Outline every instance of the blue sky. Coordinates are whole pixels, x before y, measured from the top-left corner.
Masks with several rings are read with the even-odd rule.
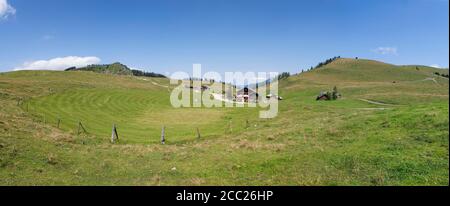
[[[449,0],[291,0],[163,0],[159,1],[147,0],[0,0],[0,71],[8,71],[19,68],[36,67],[40,65],[49,65],[55,69],[65,64],[108,63],[119,61],[132,67],[163,73],[179,71],[192,71],[192,64],[202,64],[203,70],[220,71],[286,71],[295,73],[333,56],[369,58],[396,64],[407,64],[436,65],[449,68]]]

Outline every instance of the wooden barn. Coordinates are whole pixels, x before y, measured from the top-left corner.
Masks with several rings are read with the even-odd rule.
[[[249,102],[253,103],[257,103],[258,101],[259,96],[257,92],[256,91],[251,89],[247,87],[246,87],[242,89],[237,91],[236,96],[236,101],[239,102],[245,102],[249,103]]]

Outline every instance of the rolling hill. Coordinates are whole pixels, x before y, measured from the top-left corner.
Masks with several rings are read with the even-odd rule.
[[[167,78],[163,75],[152,72],[148,72],[140,70],[132,69],[131,69],[127,66],[119,62],[117,62],[112,64],[94,65],[87,65],[89,66],[79,68],[73,67],[67,69],[64,71],[88,71],[98,73],[106,74],[119,75],[140,76],[152,77],[163,78]]]
[[[133,75],[132,70],[125,65],[118,62],[112,64],[96,65],[90,65],[85,67],[79,68],[74,67],[66,69],[65,71],[90,71],[98,73],[112,74],[121,75]]]
[[[0,178],[0,185],[448,185],[449,175],[448,128],[449,83],[447,78],[435,74],[435,72],[448,73],[448,71],[422,66],[398,66],[370,60],[340,58],[322,67],[284,79],[279,82],[280,94],[286,100],[280,101],[278,117],[269,120],[258,118],[259,108],[173,108],[169,101],[171,91],[174,87],[166,78],[145,78],[128,75],[107,75],[100,73],[82,72],[28,71],[0,73]],[[331,90],[335,85],[344,96],[337,101],[315,101],[315,97],[322,91]],[[117,144],[110,143],[112,124],[116,124],[120,138]],[[159,144],[162,125],[166,127],[166,145]],[[83,124],[87,132],[79,132],[78,122]],[[197,129],[201,132],[201,137],[197,138]]]

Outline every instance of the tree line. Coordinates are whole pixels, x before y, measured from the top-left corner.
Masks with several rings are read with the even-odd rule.
[[[440,74],[439,72],[435,72],[435,75],[441,76],[445,78],[449,78],[449,74]]]
[[[314,68],[316,69],[324,66],[331,63],[337,59],[338,59],[341,57],[339,56],[335,57],[325,60],[327,61],[321,62]]]
[[[332,58],[330,58],[324,61],[317,64],[317,66],[313,67],[312,65],[311,68],[306,70],[307,71],[309,71],[320,68],[333,62],[336,60],[341,58],[341,56],[336,56]],[[303,69],[302,72],[304,72]]]
[[[152,72],[148,72],[139,70],[131,70],[133,75],[136,76],[152,77],[161,78],[167,78],[167,77],[161,74],[156,73]]]

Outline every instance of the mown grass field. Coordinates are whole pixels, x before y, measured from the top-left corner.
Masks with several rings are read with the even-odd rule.
[[[368,60],[340,59],[324,67],[280,81],[280,95],[286,99],[280,102],[279,114],[276,118],[267,120],[258,118],[258,108],[172,108],[169,101],[171,87],[167,79],[130,77],[81,72],[26,71],[0,74],[0,185],[449,185],[449,127],[448,123],[449,93],[448,79],[433,75],[436,69],[419,66],[396,66]],[[314,99],[320,91],[330,90],[336,85],[344,97],[338,101],[318,102]],[[120,140],[118,144],[110,144],[112,123],[117,124]],[[159,144],[162,124],[166,126],[167,145]],[[77,124],[80,120],[86,128],[89,134],[77,134]],[[196,128],[201,129],[201,138],[197,139]],[[60,129],[56,128],[57,118],[61,119]]]

